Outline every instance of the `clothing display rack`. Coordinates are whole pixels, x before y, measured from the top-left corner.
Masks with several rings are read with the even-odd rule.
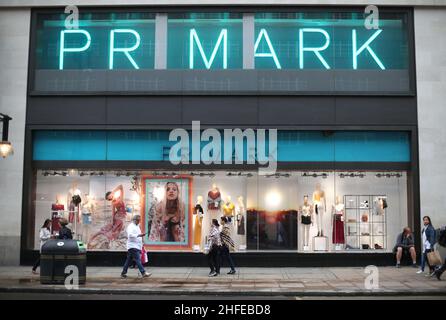
[[[386,208],[379,208],[381,198],[387,200],[387,195],[344,195],[345,213],[345,221],[346,249],[367,250],[386,250],[387,244],[387,225],[386,217],[387,215]]]

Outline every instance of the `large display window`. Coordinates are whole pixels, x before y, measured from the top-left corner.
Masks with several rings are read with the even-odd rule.
[[[148,170],[127,170],[44,169],[36,171],[34,202],[34,250],[38,249],[38,230],[45,219],[52,219],[52,232],[57,234],[59,227],[58,221],[62,218],[68,219],[76,238],[85,242],[89,251],[124,251],[126,247],[126,236],[125,229],[135,214],[142,215],[142,227],[147,234],[143,241],[147,249],[155,251],[174,251],[201,252],[204,248],[212,219],[229,218],[236,247],[238,252],[268,250],[312,253],[317,252],[391,252],[398,233],[408,224],[407,191],[407,176],[405,171],[281,171],[269,176],[261,176],[255,171],[232,171],[222,170],[165,172]]]

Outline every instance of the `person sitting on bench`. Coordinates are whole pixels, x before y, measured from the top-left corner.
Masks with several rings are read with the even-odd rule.
[[[411,230],[409,227],[405,227],[402,233],[398,235],[396,244],[394,248],[394,252],[396,253],[396,258],[397,262],[396,267],[399,268],[403,255],[412,257],[412,266],[416,268],[417,267],[416,260],[416,254],[413,235]]]

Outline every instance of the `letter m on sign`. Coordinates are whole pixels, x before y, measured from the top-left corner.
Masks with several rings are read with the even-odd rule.
[[[210,69],[215,59],[218,50],[221,44],[223,44],[223,69],[227,69],[227,29],[222,29],[209,59],[207,57],[205,53],[201,42],[195,29],[190,29],[190,37],[189,60],[189,68],[194,70],[194,54],[195,44],[205,65],[206,69]]]

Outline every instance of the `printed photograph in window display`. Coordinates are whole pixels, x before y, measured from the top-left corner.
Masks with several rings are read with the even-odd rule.
[[[86,196],[82,206],[82,231],[84,242],[88,243],[88,249],[93,250],[106,250],[125,251],[127,239],[126,228],[135,214],[140,215],[140,177],[137,175],[131,177],[128,173],[125,177],[119,175],[123,173],[109,173],[106,178],[92,176],[89,180],[90,195]]]
[[[145,244],[149,245],[153,249],[168,249],[179,248],[190,249],[192,242],[190,231],[191,231],[191,218],[189,214],[190,210],[191,196],[191,178],[187,177],[178,178],[162,177],[143,177],[144,195],[145,220],[144,227],[147,227],[147,235],[145,239]]]

